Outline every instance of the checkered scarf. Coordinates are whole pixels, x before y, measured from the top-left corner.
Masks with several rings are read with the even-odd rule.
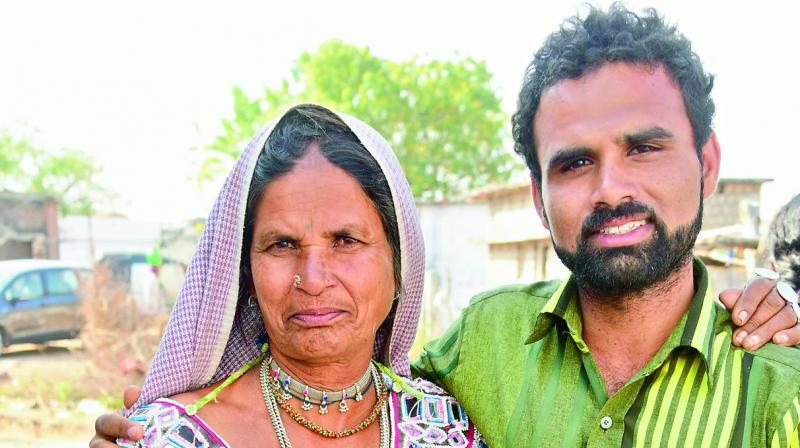
[[[232,328],[239,294],[239,272],[247,196],[255,164],[276,121],[262,128],[248,144],[230,172],[212,209],[188,269],[184,282],[148,373],[137,405],[198,388],[225,378],[259,353],[254,341],[265,331],[259,307],[244,307],[241,317],[242,329]],[[399,375],[410,376],[408,354],[416,334],[423,288],[424,266],[424,245],[411,190],[398,161],[387,141],[371,127],[356,119],[343,114],[338,114],[378,163],[389,184],[396,213],[400,238],[402,287],[392,327],[378,330],[373,357],[391,366]]]

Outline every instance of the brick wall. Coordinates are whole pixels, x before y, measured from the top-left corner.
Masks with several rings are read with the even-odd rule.
[[[703,229],[710,229],[734,225],[746,221],[745,215],[747,206],[755,207],[756,213],[760,204],[760,192],[762,183],[758,181],[739,180],[729,181],[724,179],[720,181],[717,192],[704,202]]]
[[[32,194],[0,192],[0,259],[25,258],[58,258],[58,229],[57,202],[49,196],[37,194]]]

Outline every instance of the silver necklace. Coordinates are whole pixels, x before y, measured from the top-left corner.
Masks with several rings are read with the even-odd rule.
[[[268,386],[268,360],[266,357],[261,364],[260,376],[261,392],[273,427],[281,448],[292,448],[288,435],[280,417],[278,405]],[[389,399],[381,407],[380,416],[380,431],[379,448],[390,448],[389,407]],[[380,375],[374,365],[370,362],[370,370],[375,386],[376,396],[380,396],[383,391],[382,383],[380,379]]]
[[[302,401],[302,409],[308,411],[315,405],[319,407],[318,413],[323,414],[328,413],[328,405],[339,402],[338,408],[340,412],[346,412],[350,409],[347,404],[347,399],[353,399],[358,402],[363,399],[363,394],[369,387],[372,380],[369,367],[367,368],[361,378],[354,384],[338,392],[322,390],[317,389],[302,382],[292,377],[282,369],[273,358],[270,362],[270,368],[272,376],[278,383],[282,390],[282,398],[286,400],[293,397]]]

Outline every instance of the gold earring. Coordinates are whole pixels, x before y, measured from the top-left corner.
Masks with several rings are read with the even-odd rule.
[[[295,288],[299,288],[301,284],[302,280],[300,275],[299,274],[295,274],[293,278],[293,285]]]

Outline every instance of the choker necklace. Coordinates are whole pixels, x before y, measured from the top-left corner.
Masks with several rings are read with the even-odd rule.
[[[367,371],[375,385],[377,400],[372,412],[365,419],[355,426],[339,431],[333,431],[322,427],[304,417],[287,403],[288,399],[283,398],[282,386],[275,377],[270,378],[267,372],[268,366],[274,362],[269,356],[261,362],[260,377],[259,375],[262,394],[273,427],[281,448],[288,448],[292,447],[279,413],[279,406],[296,422],[307,429],[328,438],[342,438],[355,434],[368,427],[380,415],[380,432],[379,447],[384,448],[390,448],[390,434],[388,414],[388,391],[383,386],[380,374],[375,366],[371,363]]]
[[[320,390],[305,384],[292,377],[278,366],[274,358],[270,357],[269,366],[273,379],[279,386],[282,392],[281,397],[284,401],[293,397],[303,401],[302,409],[306,411],[311,410],[314,405],[319,406],[319,414],[328,414],[328,405],[339,402],[339,412],[346,412],[350,409],[347,404],[347,399],[353,399],[358,402],[363,399],[363,395],[369,388],[373,381],[371,373],[372,363],[358,381],[352,385],[340,391],[330,391]]]

